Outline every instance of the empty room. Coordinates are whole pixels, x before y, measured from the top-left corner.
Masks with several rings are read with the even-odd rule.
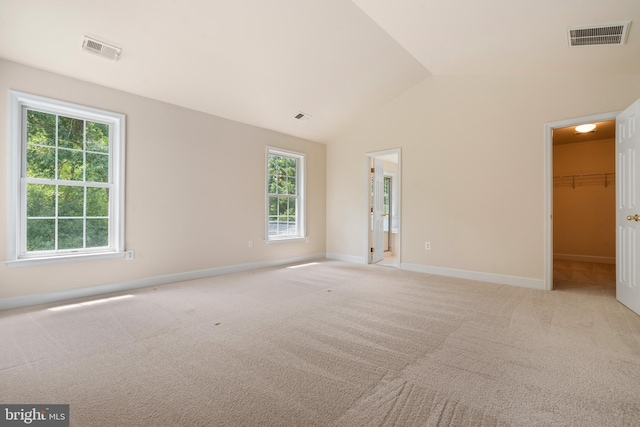
[[[0,0],[0,247],[0,425],[66,426],[640,426],[640,171],[640,3],[636,0],[542,0],[538,2],[398,0],[153,1]]]

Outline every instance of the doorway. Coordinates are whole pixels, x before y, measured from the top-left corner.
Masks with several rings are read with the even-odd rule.
[[[398,268],[400,267],[400,243],[401,175],[401,149],[385,150],[366,154],[367,180],[367,210],[366,257],[367,263]]]
[[[618,112],[613,112],[545,124],[546,155],[545,288],[549,290],[584,286],[596,291],[615,294],[615,179],[616,172],[615,159],[615,119]],[[581,134],[574,129],[585,123],[596,123],[596,129]]]
[[[615,298],[616,216],[615,202],[616,198],[615,120],[591,123],[586,129],[573,126],[553,129],[553,288],[558,290],[607,295]]]

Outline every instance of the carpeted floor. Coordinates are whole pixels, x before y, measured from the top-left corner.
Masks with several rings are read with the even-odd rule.
[[[582,426],[640,426],[640,318],[599,288],[594,291],[571,289],[571,280],[556,284],[557,291],[547,292],[408,272],[385,267],[358,265],[325,260],[297,268],[275,268],[198,280],[120,294],[133,296],[53,311],[60,304],[0,312],[0,403],[70,403],[71,426]]]

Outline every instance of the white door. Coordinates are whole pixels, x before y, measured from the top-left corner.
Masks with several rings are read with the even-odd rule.
[[[384,183],[384,163],[380,160],[374,158],[373,185],[372,216],[372,249],[371,262],[376,263],[382,260],[384,256],[383,239],[384,241],[383,219],[384,199],[383,201]]]
[[[616,117],[616,167],[618,178],[617,182],[616,205],[617,246],[616,263],[617,274],[616,297],[623,304],[640,315],[640,279],[639,275],[640,261],[640,220],[640,167],[640,99]]]

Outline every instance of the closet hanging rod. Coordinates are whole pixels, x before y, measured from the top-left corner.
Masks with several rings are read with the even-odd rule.
[[[614,171],[610,173],[602,173],[582,174],[566,175],[562,175],[554,176],[554,180],[556,178],[563,178],[584,177],[590,177],[611,176],[615,176],[615,175]]]
[[[566,187],[570,186],[575,189],[576,186],[595,185],[602,185],[606,188],[611,184],[615,184],[615,173],[596,173],[592,174],[585,174],[567,175],[553,176],[554,186],[559,187],[565,186]]]

